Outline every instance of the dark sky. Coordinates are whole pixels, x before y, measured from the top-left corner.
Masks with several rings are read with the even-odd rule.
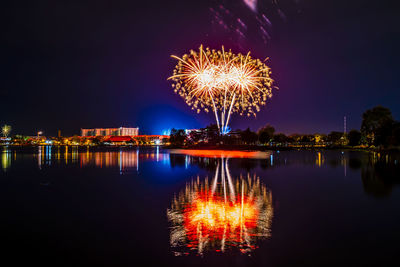
[[[343,129],[343,115],[347,116],[349,129],[360,127],[362,112],[377,105],[384,105],[391,109],[395,118],[400,119],[399,65],[400,61],[400,12],[394,1],[340,0],[279,0],[279,13],[268,6],[269,0],[259,0],[259,6],[265,4],[272,26],[269,30],[271,38],[266,44],[258,37],[257,25],[252,17],[257,15],[238,0],[232,10],[247,24],[246,38],[239,41],[213,24],[210,9],[227,4],[223,1],[164,1],[63,1],[51,0],[47,1],[12,1],[3,4],[0,13],[2,18],[0,70],[0,124],[12,124],[14,134],[33,134],[40,129],[47,135],[55,135],[58,128],[66,135],[78,134],[81,128],[102,127],[139,126],[141,133],[158,134],[165,128],[202,128],[213,121],[212,114],[197,114],[188,108],[181,98],[174,94],[167,79],[176,62],[170,58],[171,54],[181,55],[202,44],[215,48],[224,45],[238,53],[251,50],[253,57],[268,58],[278,88],[269,103],[259,112],[257,118],[242,118],[237,115],[232,118],[232,129],[249,127],[254,130],[267,123],[273,124],[278,131],[288,133],[324,133]]]

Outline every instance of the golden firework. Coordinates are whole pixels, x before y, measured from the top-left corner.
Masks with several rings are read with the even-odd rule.
[[[10,128],[12,127],[8,125],[4,125],[1,129],[1,131],[4,137],[8,137],[9,133],[10,133],[12,128]]]
[[[234,54],[231,50],[225,51],[223,46],[221,50],[214,50],[200,46],[199,51],[191,50],[189,54],[186,54],[181,57],[171,56],[179,61],[172,74],[168,79],[174,82],[172,86],[175,92],[185,99],[186,103],[199,113],[202,109],[207,113],[211,108],[215,115],[217,124],[222,134],[226,134],[231,113],[237,113],[248,116],[255,115],[260,110],[260,106],[265,105],[268,98],[272,98],[272,88],[273,81],[270,76],[271,74],[270,68],[260,60],[251,57],[250,52],[245,55],[241,54]]]

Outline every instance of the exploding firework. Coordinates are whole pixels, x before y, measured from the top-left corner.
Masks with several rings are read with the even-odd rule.
[[[1,130],[4,137],[8,137],[8,136],[11,131],[11,126],[8,125],[4,125]]]
[[[185,255],[194,252],[201,255],[208,251],[224,252],[229,249],[238,249],[243,253],[248,253],[257,248],[257,240],[268,238],[271,233],[271,224],[273,215],[272,194],[265,186],[261,184],[258,177],[249,174],[245,177],[232,178],[229,169],[227,159],[221,159],[222,163],[217,165],[215,175],[210,184],[207,178],[201,182],[199,177],[190,183],[173,201],[171,207],[167,212],[168,218],[172,225],[170,239],[171,245],[177,255]]]
[[[260,110],[260,106],[265,105],[268,98],[272,98],[272,86],[273,82],[270,69],[266,64],[259,59],[251,58],[250,53],[244,54],[235,54],[230,50],[226,52],[223,46],[221,50],[214,50],[200,46],[199,51],[191,50],[189,54],[186,54],[181,57],[171,56],[178,60],[172,76],[168,78],[174,82],[172,86],[175,92],[185,99],[186,103],[199,113],[202,109],[206,112],[213,111],[215,115],[216,121],[221,133],[223,134],[227,133],[231,113],[237,113],[248,116],[255,115]]]

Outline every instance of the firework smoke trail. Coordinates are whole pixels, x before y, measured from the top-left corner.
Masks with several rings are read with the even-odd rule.
[[[228,130],[228,124],[232,113],[247,114],[247,116],[255,115],[260,110],[260,106],[265,105],[268,98],[272,98],[272,87],[273,81],[270,76],[271,72],[269,67],[260,60],[251,57],[250,52],[245,55],[241,54],[234,54],[229,49],[228,53],[222,46],[222,50],[214,50],[200,46],[199,51],[191,51],[181,57],[171,56],[179,61],[172,74],[168,79],[173,81],[172,86],[175,92],[185,99],[186,103],[199,113],[202,110],[208,113],[211,108],[214,113],[218,128],[221,134],[226,134]]]
[[[209,7],[211,18],[211,22],[214,29],[220,33],[228,33],[231,40],[237,42],[238,47],[242,49],[247,46],[245,41],[249,40],[256,43],[260,41],[266,45],[272,38],[273,24],[278,24],[287,20],[287,16],[296,12],[297,14],[300,10],[300,0],[290,0],[280,3],[282,1],[274,0],[265,0],[261,1],[255,0],[215,0],[213,5]]]

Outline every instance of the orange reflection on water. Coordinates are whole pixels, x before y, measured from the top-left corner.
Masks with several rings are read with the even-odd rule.
[[[120,151],[116,152],[111,152],[81,153],[80,158],[80,166],[94,165],[101,168],[104,167],[119,167],[121,172],[125,169],[135,168],[137,169],[139,165],[139,158],[138,151]]]
[[[187,246],[193,248],[197,248],[204,239],[209,239],[208,241],[212,242],[220,240],[226,243],[233,245],[239,244],[244,242],[244,238],[243,231],[253,231],[257,226],[259,212],[258,207],[253,199],[241,197],[237,197],[234,202],[230,201],[227,202],[219,196],[215,197],[210,189],[208,192],[195,193],[193,202],[188,204],[184,211],[184,227],[187,233],[188,242]],[[250,244],[248,247],[254,250],[255,246]]]
[[[229,249],[238,249],[243,253],[248,253],[257,248],[256,241],[270,236],[270,228],[273,216],[272,195],[265,186],[260,183],[259,178],[254,175],[245,177],[232,178],[229,169],[227,159],[221,159],[222,164],[218,164],[215,174],[211,182],[206,178],[201,182],[199,177],[190,183],[186,187],[173,201],[171,207],[167,212],[168,218],[172,225],[170,237],[170,243],[176,255],[186,255],[192,252],[202,255],[207,251],[223,252]]]
[[[203,157],[207,157],[228,158],[258,158],[262,159],[267,158],[270,154],[269,152],[253,151],[240,151],[218,150],[197,150],[175,149],[171,149],[170,152],[172,154],[183,154],[192,156]]]

